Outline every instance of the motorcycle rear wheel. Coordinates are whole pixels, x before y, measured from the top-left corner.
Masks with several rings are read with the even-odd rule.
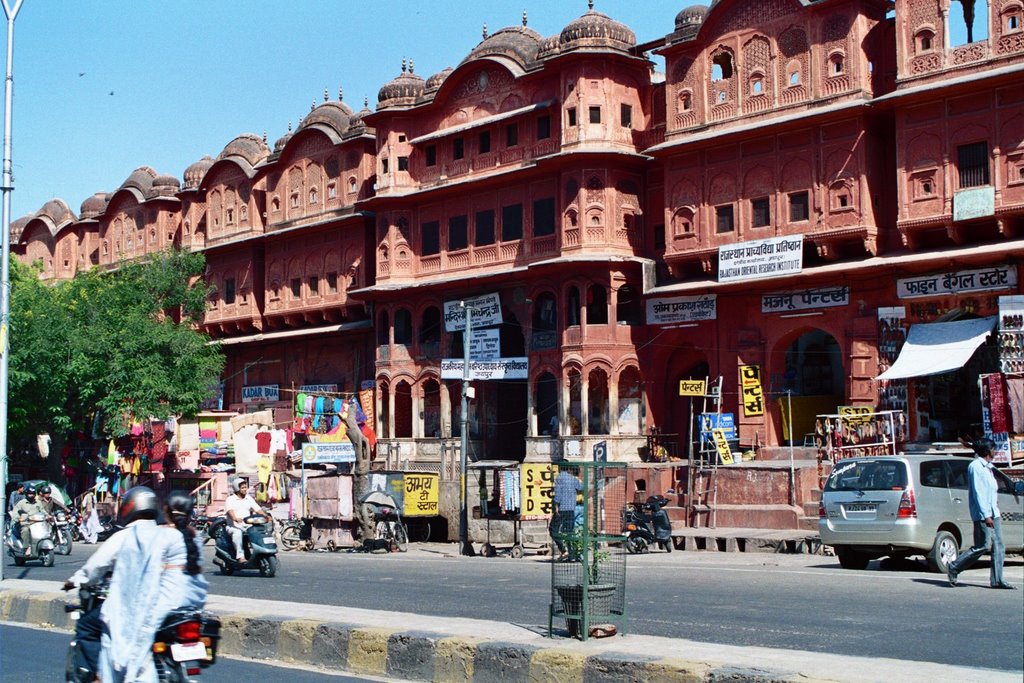
[[[58,544],[55,550],[56,554],[66,555],[70,555],[72,551],[73,545],[73,541],[69,533],[66,539],[63,543]]]
[[[268,578],[274,577],[278,568],[278,561],[277,556],[261,556],[259,563],[259,571],[261,576]]]
[[[648,544],[642,537],[636,536],[627,537],[626,543],[627,551],[631,554],[640,554],[648,552],[649,548]]]

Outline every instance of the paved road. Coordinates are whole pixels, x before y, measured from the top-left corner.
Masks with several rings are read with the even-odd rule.
[[[995,591],[987,588],[988,572],[985,562],[962,575],[961,588],[949,588],[943,576],[927,572],[921,564],[905,562],[859,571],[842,570],[835,558],[815,555],[677,552],[629,558],[627,593],[628,632],[712,642],[916,660],[1021,671],[1024,658],[1024,591]],[[283,553],[277,578],[263,579],[254,574],[227,578],[211,572],[211,591],[217,594],[338,605],[370,609],[501,620],[532,626],[546,625],[549,600],[551,563],[535,558],[459,558],[451,545],[415,546],[405,554]],[[58,580],[70,575],[92,549],[76,545],[74,556],[58,558],[53,569],[5,567],[5,577]],[[1020,589],[1024,586],[1024,564],[1018,555],[1007,562],[1007,578]]]
[[[70,636],[65,633],[17,626],[0,624],[0,670],[5,681],[61,681],[64,675],[64,658]],[[289,666],[278,666],[223,658],[219,658],[213,667],[204,670],[199,680],[222,681],[251,681],[286,680],[290,683],[349,683],[377,681],[382,679],[325,673]],[[30,657],[24,657],[22,653],[37,653]]]

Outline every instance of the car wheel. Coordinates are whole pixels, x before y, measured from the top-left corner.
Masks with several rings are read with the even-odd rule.
[[[947,531],[938,531],[933,546],[927,557],[928,566],[933,572],[942,573],[946,573],[949,564],[955,560],[958,554],[959,546],[954,535]]]
[[[836,554],[842,568],[846,569],[863,570],[868,566],[870,559],[866,554],[859,552],[847,547],[839,546],[836,549]]]

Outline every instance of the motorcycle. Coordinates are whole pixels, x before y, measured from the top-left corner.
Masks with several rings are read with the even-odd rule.
[[[8,548],[8,552],[17,566],[24,566],[27,560],[40,559],[44,567],[52,567],[54,563],[55,543],[55,532],[51,522],[52,518],[44,513],[35,513],[29,515],[25,523],[29,527],[30,542],[27,548],[23,545],[16,525],[12,524],[10,532],[7,536],[6,543]]]
[[[271,517],[262,515],[252,515],[242,520],[250,526],[242,532],[242,542],[245,561],[236,560],[235,550],[230,533],[225,530],[216,541],[216,552],[213,562],[219,566],[222,574],[229,576],[238,571],[257,568],[262,577],[273,577],[278,569],[277,546]]]
[[[169,613],[156,633],[152,650],[159,683],[193,683],[203,670],[215,663],[221,625],[220,620],[214,614],[188,609],[178,609]],[[83,645],[76,636],[70,643],[65,661],[65,681],[69,683],[91,683],[96,680],[96,673],[89,664]],[[99,608],[106,597],[109,584],[105,582],[94,586],[84,586],[79,589],[79,603],[75,605],[65,605],[65,611],[72,613],[72,619],[76,620],[89,611]]]
[[[225,532],[227,521],[224,516],[211,517],[193,512],[192,525],[201,539],[204,545],[211,539],[216,542]]]
[[[68,509],[68,514],[71,532],[71,537],[74,542],[84,542],[85,538],[82,532],[83,517],[80,511],[74,507]]]
[[[625,542],[627,551],[632,554],[646,553],[654,543],[668,552],[672,552],[671,529],[671,523],[666,512],[662,508],[669,503],[668,499],[662,496],[650,496],[645,503],[637,504],[627,504],[624,516]],[[658,535],[663,536],[659,541]]]
[[[73,547],[73,534],[72,530],[74,526],[70,516],[65,510],[56,510],[54,513],[54,527],[56,538],[55,553],[62,555],[70,555]]]

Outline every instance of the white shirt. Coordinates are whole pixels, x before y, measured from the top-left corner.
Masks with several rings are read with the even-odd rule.
[[[248,494],[241,499],[237,494],[232,493],[225,502],[224,510],[227,517],[229,525],[236,527],[243,530],[250,526],[242,521],[252,513],[262,514],[262,510]],[[238,521],[233,520],[230,512],[233,512]]]

